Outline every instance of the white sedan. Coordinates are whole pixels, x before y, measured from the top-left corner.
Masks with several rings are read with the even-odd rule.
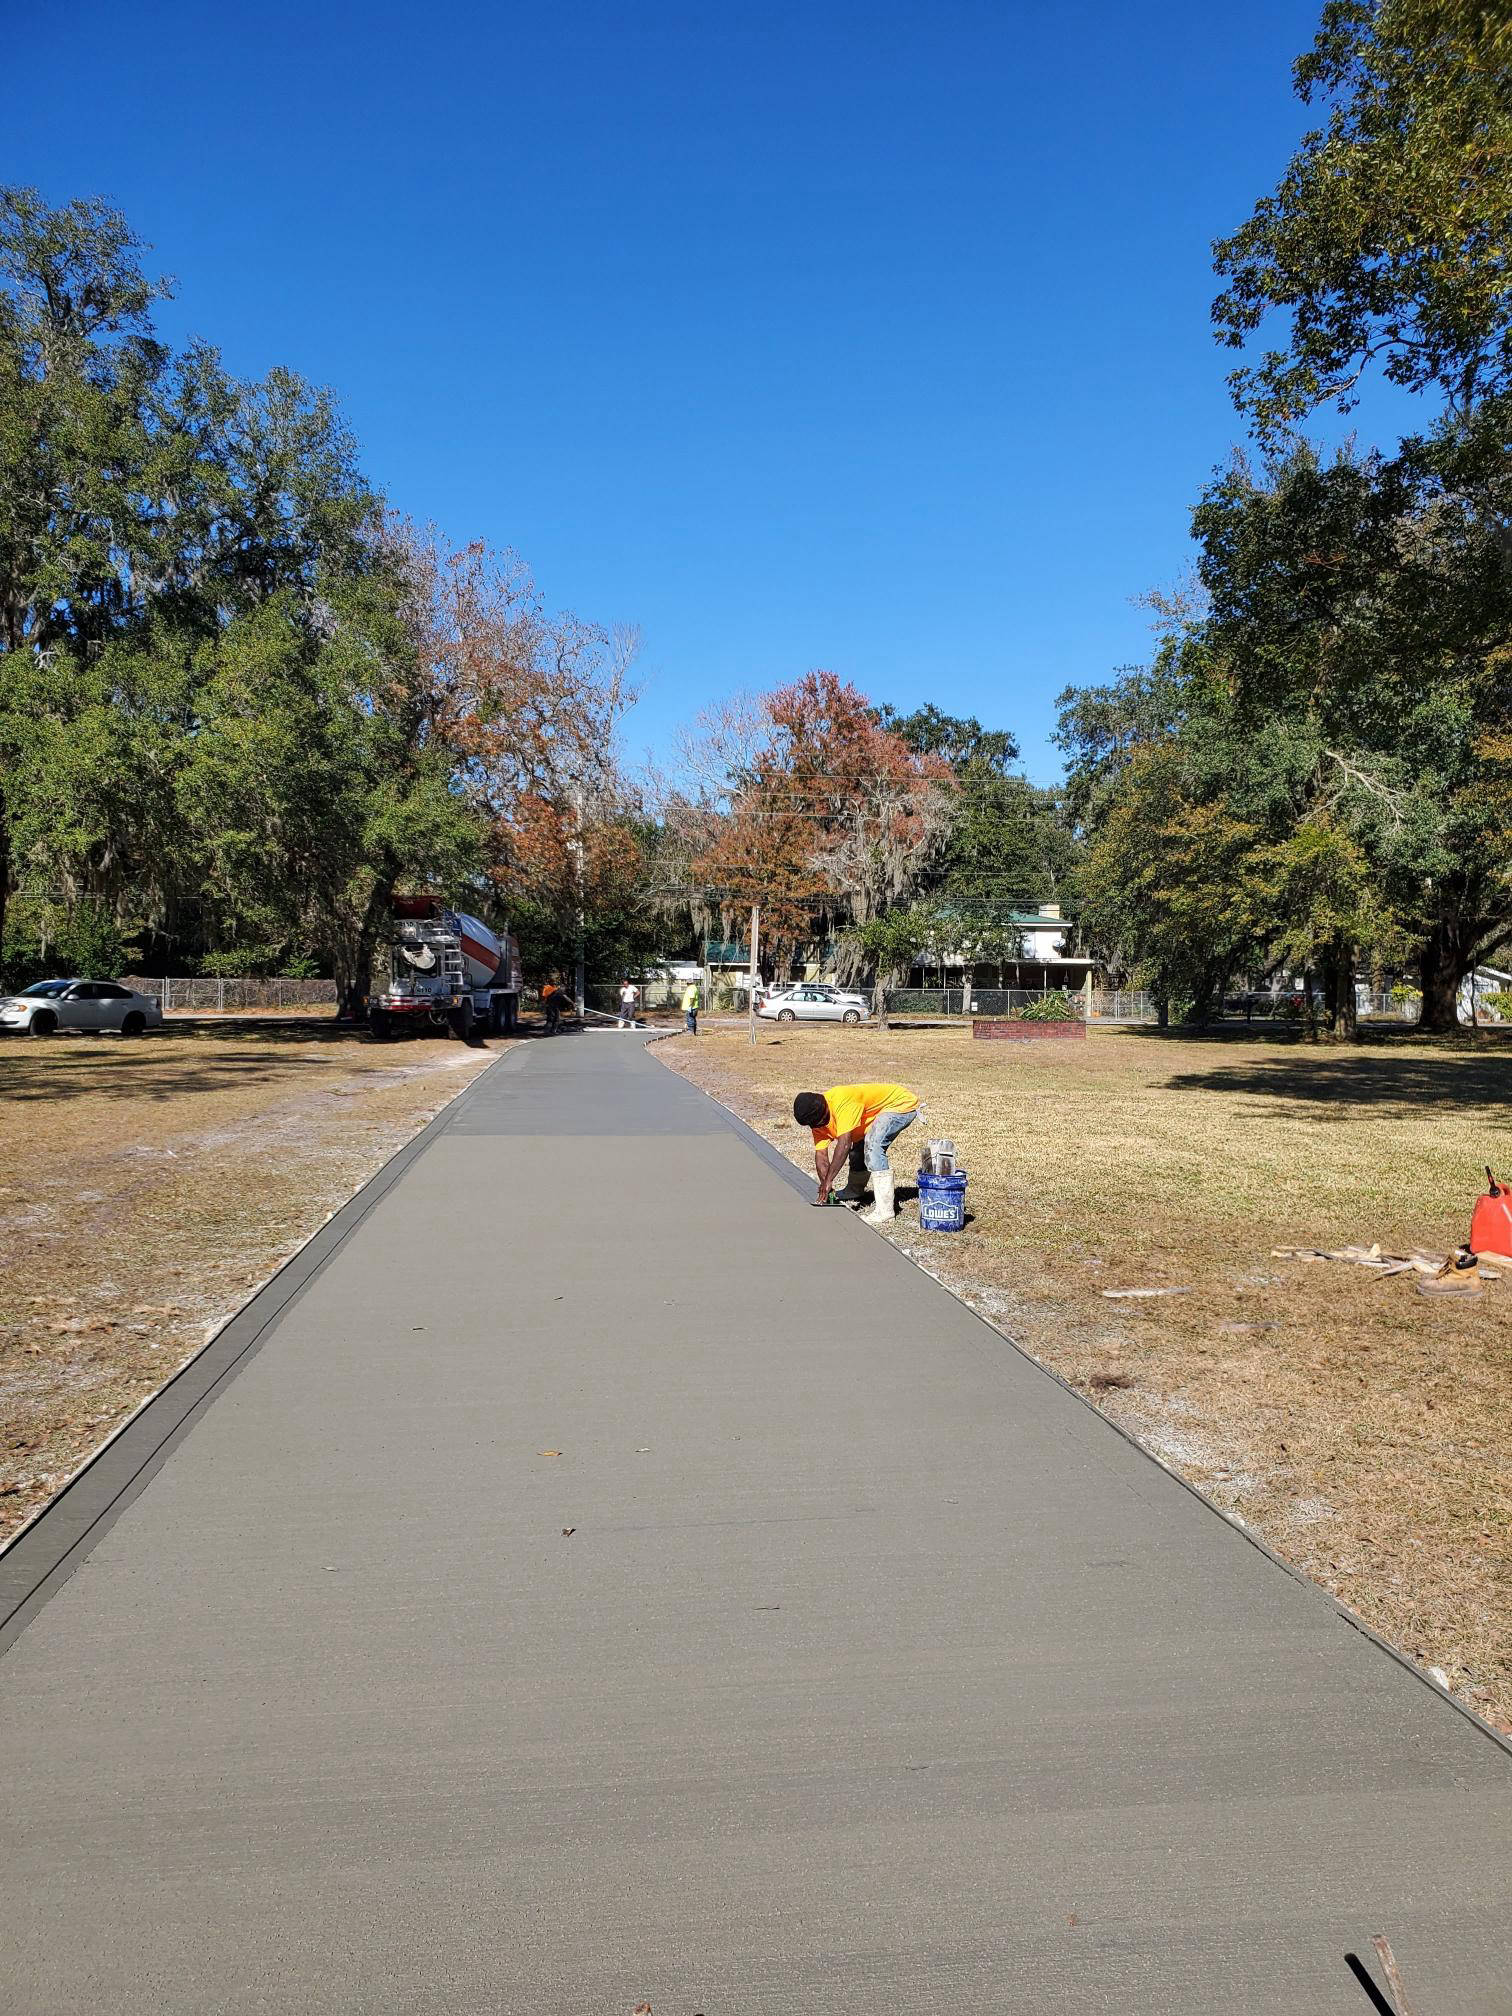
[[[39,1037],[60,1033],[112,1031],[134,1037],[163,1022],[160,1002],[110,981],[93,981],[75,978],[42,980],[14,995],[0,997],[0,1030],[24,1031]]]
[[[854,1025],[868,1018],[869,1012],[865,997],[859,993],[841,990],[826,984],[807,982],[768,995],[758,1009],[759,1017],[790,1023],[799,1019],[829,1020]]]

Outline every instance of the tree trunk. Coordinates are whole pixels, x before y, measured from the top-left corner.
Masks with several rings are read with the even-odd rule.
[[[1320,956],[1320,974],[1324,1004],[1324,1024],[1329,1034],[1333,1034],[1336,1028],[1338,963],[1333,951],[1329,949]]]
[[[1195,987],[1188,1020],[1195,1026],[1206,1026],[1212,1019],[1212,1008],[1217,978],[1212,968],[1206,968]]]
[[[3,971],[3,950],[10,884],[10,860],[9,835],[3,791],[0,791],[0,971]]]
[[[1304,1023],[1309,1039],[1316,1041],[1318,1032],[1315,995],[1316,991],[1314,969],[1309,965],[1303,969]]]
[[[372,980],[372,970],[380,932],[390,912],[394,887],[394,876],[390,873],[379,877],[370,893],[354,938],[344,938],[337,950],[334,962],[337,987],[337,1016],[339,1020],[361,1022],[367,1019]]]
[[[1422,993],[1419,1028],[1430,1033],[1453,1033],[1459,1026],[1457,1004],[1460,982],[1473,963],[1473,956],[1466,958],[1461,937],[1451,924],[1439,923],[1424,945],[1419,962]]]
[[[888,1029],[887,991],[881,971],[879,969],[873,992],[873,1010],[878,1028],[884,1031]]]
[[[1354,971],[1354,947],[1346,941],[1337,948],[1334,964],[1330,1020],[1333,1033],[1340,1041],[1353,1042],[1358,1039],[1358,1015]]]
[[[358,1023],[366,1019],[371,985],[370,966],[367,979],[359,979],[359,957],[354,949],[350,957],[343,956],[334,961],[336,968],[335,977],[337,996],[336,1016],[339,1021]]]

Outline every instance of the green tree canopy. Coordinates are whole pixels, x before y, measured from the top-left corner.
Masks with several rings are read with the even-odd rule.
[[[1492,401],[1471,428],[1452,422],[1389,459],[1341,454],[1328,463],[1300,447],[1257,476],[1240,460],[1210,487],[1194,515],[1206,609],[1167,634],[1154,667],[1105,688],[1063,695],[1061,740],[1071,762],[1069,794],[1094,842],[1086,877],[1088,918],[1137,963],[1186,988],[1217,985],[1226,971],[1318,963],[1347,1025],[1356,966],[1418,960],[1428,1025],[1452,1028],[1459,980],[1512,923],[1512,877],[1496,838],[1495,737],[1507,729],[1510,697],[1499,671],[1512,631],[1512,501],[1504,464],[1490,448],[1502,423]],[[1177,842],[1199,813],[1221,815],[1225,847],[1192,851]],[[1231,916],[1200,892],[1220,872],[1232,898]],[[1158,873],[1168,885],[1155,902],[1148,878]],[[1195,934],[1181,956],[1171,932]],[[1170,842],[1145,852],[1152,830]]]
[[[630,648],[621,634],[547,612],[518,562],[474,546],[450,554],[390,524],[332,397],[280,367],[256,383],[232,380],[208,345],[175,354],[156,337],[151,312],[168,287],[144,275],[141,243],[102,201],[50,209],[33,190],[0,191],[0,957],[7,901],[20,889],[79,944],[117,943],[126,926],[170,929],[189,916],[201,952],[317,952],[351,1007],[364,997],[377,936],[401,886],[462,895],[497,914],[522,893],[559,918],[601,895],[624,911],[638,853],[619,806],[613,740]]]
[[[1328,0],[1314,46],[1295,65],[1297,94],[1326,113],[1323,124],[1305,135],[1274,195],[1261,199],[1247,224],[1215,247],[1216,271],[1229,283],[1212,309],[1221,342],[1241,350],[1272,314],[1284,316],[1285,340],[1232,373],[1235,402],[1271,437],[1330,401],[1347,410],[1371,366],[1410,390],[1435,392],[1460,416],[1512,387],[1512,19],[1485,0]]]
[[[976,718],[948,715],[929,702],[906,715],[886,703],[874,711],[877,724],[891,733],[917,755],[939,757],[959,774],[971,769],[985,769],[1004,775],[1020,753],[1018,742],[1009,730],[986,730]]]

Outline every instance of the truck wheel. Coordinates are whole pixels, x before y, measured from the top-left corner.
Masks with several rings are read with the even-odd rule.
[[[369,1020],[370,1033],[374,1040],[381,1041],[389,1039],[393,1032],[390,1018],[384,1011],[376,1010],[370,1013]]]
[[[496,1036],[502,1033],[505,1023],[505,1001],[503,996],[495,995],[490,998],[490,1005],[488,1023],[489,1033]]]
[[[504,1033],[513,1035],[518,1025],[518,996],[512,993],[504,997],[504,1016],[503,1021]]]
[[[450,1012],[448,1018],[448,1026],[453,1034],[465,1042],[471,1042],[473,1038],[473,1030],[474,1016],[471,1001],[464,1000],[461,1004]]]
[[[29,1033],[34,1037],[48,1037],[55,1033],[57,1026],[57,1015],[51,1010],[43,1009],[34,1013],[29,1024]]]

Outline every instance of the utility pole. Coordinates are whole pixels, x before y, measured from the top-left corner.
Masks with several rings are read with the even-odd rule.
[[[755,1046],[757,1039],[756,995],[759,971],[758,955],[759,951],[760,905],[753,904],[751,911],[750,930],[748,988],[749,1026],[749,1044]]]
[[[576,912],[576,946],[574,996],[577,1013],[581,1023],[585,1008],[585,930],[583,825],[584,803],[581,782],[573,787],[573,800],[575,816],[575,830],[572,848],[575,876]]]

